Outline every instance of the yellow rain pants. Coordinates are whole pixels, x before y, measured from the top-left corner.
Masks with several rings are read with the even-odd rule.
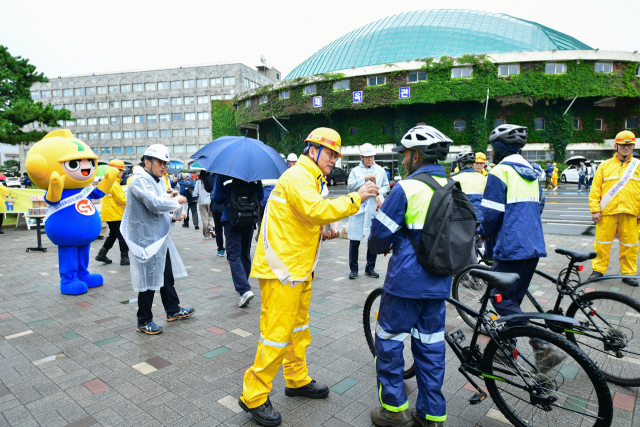
[[[635,275],[637,270],[637,265],[639,234],[639,226],[636,215],[621,213],[613,215],[603,215],[601,222],[596,225],[596,235],[594,247],[598,257],[592,260],[592,267],[594,272],[606,273],[609,263],[610,258],[611,246],[617,235],[620,245],[619,251],[620,269],[620,274],[625,275]]]
[[[309,310],[311,294],[311,282],[307,281],[292,287],[282,284],[276,279],[259,279],[262,299],[260,323],[260,329],[261,333],[255,360],[253,366],[245,372],[241,400],[250,408],[258,407],[266,401],[269,393],[272,389],[272,382],[282,364],[283,374],[288,388],[297,388],[305,386],[311,382],[308,372],[305,354],[311,340],[309,325]]]

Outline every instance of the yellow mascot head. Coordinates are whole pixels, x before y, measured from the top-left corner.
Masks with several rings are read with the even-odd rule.
[[[67,129],[61,129],[50,132],[30,149],[26,157],[26,168],[31,181],[39,188],[47,190],[51,174],[54,170],[61,176],[67,175],[64,182],[65,189],[76,189],[86,187],[91,184],[96,173],[98,156],[93,152],[89,146],[82,141],[74,137],[71,131]]]

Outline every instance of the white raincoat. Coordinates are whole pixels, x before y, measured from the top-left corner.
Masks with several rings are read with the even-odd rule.
[[[351,170],[348,180],[347,187],[349,192],[354,192],[359,190],[365,183],[365,176],[370,175],[374,175],[376,179],[376,184],[379,188],[379,194],[386,196],[390,189],[389,183],[386,172],[383,168],[375,163],[370,168],[366,168],[362,161],[358,166]],[[349,240],[368,240],[372,221],[377,213],[376,209],[377,205],[375,198],[371,198],[364,209],[349,217],[348,236]]]
[[[130,248],[130,268],[133,290],[137,292],[160,289],[164,284],[164,272],[167,249],[170,254],[174,278],[187,277],[187,272],[177,251],[170,237],[170,233],[172,225],[170,212],[177,210],[180,205],[176,199],[168,197],[163,180],[156,181],[153,176],[140,167],[135,167],[134,176],[129,181],[127,195],[127,203],[121,226],[121,231]]]

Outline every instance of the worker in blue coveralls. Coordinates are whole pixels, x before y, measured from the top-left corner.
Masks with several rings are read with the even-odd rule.
[[[442,391],[445,369],[445,352],[444,331],[446,310],[444,300],[450,296],[452,276],[442,277],[431,275],[419,263],[412,245],[405,233],[411,233],[415,241],[419,239],[433,193],[430,187],[419,181],[410,178],[421,173],[428,173],[439,183],[444,186],[448,180],[443,166],[437,163],[446,159],[452,140],[432,127],[421,124],[408,131],[397,146],[391,151],[403,153],[403,164],[409,176],[395,186],[380,208],[380,212],[372,222],[369,246],[375,253],[385,253],[391,246],[393,253],[390,259],[380,302],[375,344],[378,393],[381,406],[372,409],[370,414],[373,424],[380,426],[442,426],[446,418],[446,402]],[[404,340],[410,336],[418,386],[418,396],[415,409],[409,412],[409,403],[403,382],[404,362],[403,356]]]

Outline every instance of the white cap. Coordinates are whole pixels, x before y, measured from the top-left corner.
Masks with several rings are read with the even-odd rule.
[[[289,161],[293,161],[297,162],[298,160],[297,154],[291,153],[287,156],[286,160]]]
[[[280,153],[280,157],[281,156],[284,161],[285,159],[285,158],[284,154]]]
[[[374,147],[373,145],[369,143],[364,143],[360,148],[360,155],[366,157],[371,156],[375,156],[376,152]]]
[[[143,155],[145,157],[149,157],[156,158],[163,161],[169,161],[169,152],[166,146],[161,144],[154,144],[147,147]]]

